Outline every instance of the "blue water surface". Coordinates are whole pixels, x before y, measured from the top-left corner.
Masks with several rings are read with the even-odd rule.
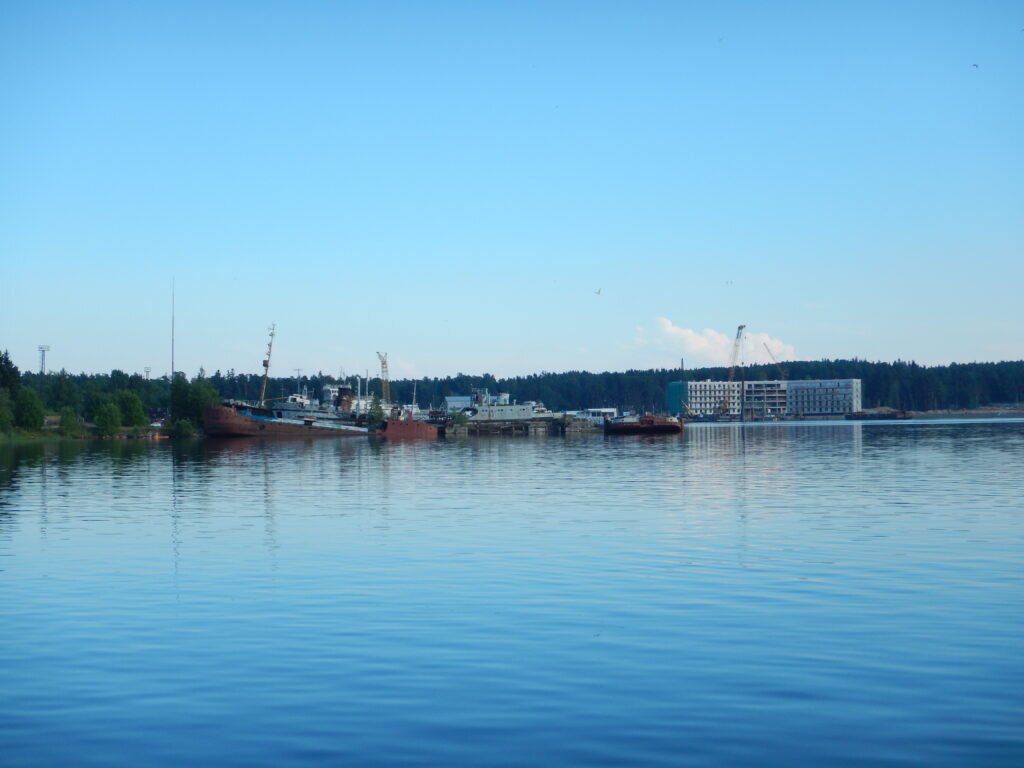
[[[688,425],[682,437],[480,439],[389,444],[349,438],[291,442],[78,442],[14,447],[0,442],[0,761],[4,765],[871,765],[1024,765],[1024,421],[833,424]]]

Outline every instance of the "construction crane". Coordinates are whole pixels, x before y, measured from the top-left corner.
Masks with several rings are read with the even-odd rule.
[[[691,418],[696,418],[697,414],[691,409],[687,401],[687,383],[685,379],[685,359],[681,358],[680,369],[680,395],[679,399],[680,413],[680,420],[684,416]]]
[[[728,375],[723,398],[717,410],[717,417],[728,416],[730,408],[730,396],[731,384],[734,379],[743,333],[745,329],[746,325],[739,325],[737,331],[730,357]]]
[[[272,348],[276,327],[273,323],[269,330],[269,338],[267,351],[265,360],[263,361],[264,373],[262,381],[259,404],[263,405],[266,401],[266,390],[270,366]]]
[[[763,345],[770,358],[777,366],[780,380],[786,380],[786,373],[787,369],[779,363],[765,342]]]
[[[390,390],[389,374],[387,360],[387,353],[376,352],[381,364],[381,377],[382,399],[385,404],[391,403]]]

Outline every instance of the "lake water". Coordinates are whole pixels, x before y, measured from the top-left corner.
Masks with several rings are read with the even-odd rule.
[[[13,448],[0,442],[0,762],[4,765],[528,765],[1024,765],[1024,421],[688,425],[682,438],[542,438],[375,444],[356,439],[300,442],[68,443]]]

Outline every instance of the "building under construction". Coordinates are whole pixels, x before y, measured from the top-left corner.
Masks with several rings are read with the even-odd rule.
[[[862,410],[861,379],[834,379],[830,380],[712,381],[686,381],[684,404],[692,418],[728,421],[750,421],[787,419],[840,417]]]

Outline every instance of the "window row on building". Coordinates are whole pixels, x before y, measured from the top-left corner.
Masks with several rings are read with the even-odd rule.
[[[686,400],[690,411],[695,415],[704,417],[717,416],[735,419],[767,419],[785,417],[820,416],[836,416],[862,410],[861,379],[836,380],[768,381],[726,382],[718,381],[687,381]]]

